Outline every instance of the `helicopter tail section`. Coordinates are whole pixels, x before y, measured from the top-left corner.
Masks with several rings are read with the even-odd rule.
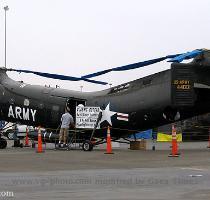
[[[172,63],[171,68],[171,103],[172,107],[178,108],[180,110],[184,109],[189,111],[184,113],[190,113],[192,112],[197,115],[209,112],[210,110],[210,78],[209,80],[210,74],[210,50],[206,50],[201,54],[192,60],[194,61],[187,63]]]
[[[174,63],[171,66],[171,101],[173,106],[193,106],[195,102],[196,98],[195,100],[194,82],[195,82],[194,78],[194,74],[192,70],[193,66],[193,65],[190,64]]]

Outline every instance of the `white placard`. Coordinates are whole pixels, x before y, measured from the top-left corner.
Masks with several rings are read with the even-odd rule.
[[[93,129],[97,121],[99,113],[100,113],[100,107],[85,107],[77,106],[76,109],[76,128],[89,129]]]

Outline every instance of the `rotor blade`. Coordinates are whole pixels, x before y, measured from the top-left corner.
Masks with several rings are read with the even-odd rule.
[[[82,78],[90,78],[102,75],[108,73],[112,71],[123,71],[135,69],[139,68],[153,64],[157,63],[169,58],[173,58],[181,54],[176,54],[174,55],[169,55],[167,56],[154,59],[141,62],[136,63],[123,66],[109,69],[101,71],[86,75],[82,76]]]
[[[14,71],[22,73],[22,72],[25,73],[31,73],[44,77],[55,79],[61,80],[76,81],[82,81],[80,80],[86,81],[92,83],[104,85],[107,85],[108,83],[100,81],[93,80],[87,79],[82,77],[82,78],[75,77],[62,75],[56,74],[47,73],[34,71],[28,70],[11,69],[7,69],[7,71]]]
[[[103,85],[107,85],[109,83],[106,82],[93,80],[84,78],[81,77],[80,80],[81,80],[92,83]]]
[[[198,50],[193,50],[193,51],[182,54],[173,58],[168,61],[169,62],[177,62],[179,63],[183,61],[184,60],[193,58],[201,54],[203,51],[202,49],[196,49]]]

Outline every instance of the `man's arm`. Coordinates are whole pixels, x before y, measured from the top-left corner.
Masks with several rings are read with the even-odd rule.
[[[70,123],[69,127],[73,129],[75,128],[75,125],[73,117],[71,115],[70,119]]]

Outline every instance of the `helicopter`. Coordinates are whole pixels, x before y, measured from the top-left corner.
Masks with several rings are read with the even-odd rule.
[[[92,150],[93,146],[104,142],[106,138],[106,129],[109,125],[111,128],[112,141],[116,141],[136,132],[146,130],[206,113],[210,112],[210,51],[205,49],[201,49],[186,53],[171,55],[159,58],[101,71],[86,75],[79,78],[47,73],[37,72],[26,70],[9,69],[4,67],[0,68],[0,119],[11,122],[19,123],[32,126],[40,126],[49,130],[48,135],[45,132],[45,139],[49,142],[59,135],[51,130],[59,129],[60,119],[67,107],[75,120],[76,118],[76,109],[78,105],[82,105],[86,107],[97,107],[101,109],[97,119],[96,126],[92,129],[76,130],[84,142],[88,142],[85,150]],[[172,62],[170,69],[116,86],[101,91],[91,92],[82,92],[63,89],[28,84],[19,81],[15,81],[8,77],[6,71],[12,71],[30,73],[50,78],[54,78],[64,80],[78,81],[82,80],[98,84],[108,84],[105,82],[93,80],[91,78],[113,71],[121,71],[139,68],[162,61],[170,58],[169,62]],[[6,139],[0,138],[0,148],[6,148],[7,144]],[[91,140],[93,136],[101,139],[93,144]],[[181,63],[184,59],[194,59],[188,63]],[[37,138],[37,132],[31,134],[31,137]]]

